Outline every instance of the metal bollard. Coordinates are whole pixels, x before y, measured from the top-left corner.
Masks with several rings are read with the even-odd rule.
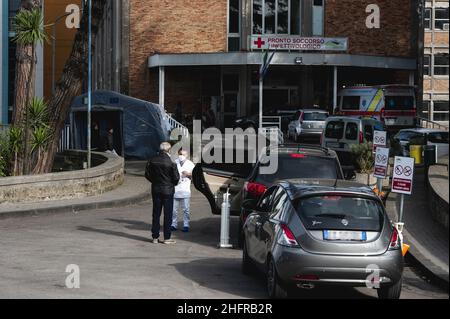
[[[223,195],[223,202],[221,208],[221,222],[220,243],[219,248],[233,248],[233,246],[229,243],[230,239],[230,196],[229,191],[230,185],[227,190],[227,193]]]

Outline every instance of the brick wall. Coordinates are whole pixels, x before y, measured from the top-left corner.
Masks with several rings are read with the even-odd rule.
[[[326,5],[325,32],[327,36],[345,37],[349,37],[349,53],[353,54],[382,55],[403,57],[407,57],[411,56],[412,21],[411,8],[411,0],[333,0],[327,0]],[[366,19],[369,14],[365,13],[366,7],[370,4],[376,4],[380,7],[381,29],[367,29],[366,24]]]
[[[449,45],[449,33],[447,32],[435,32],[434,45],[437,46],[441,46],[448,47]],[[425,32],[425,46],[427,46],[427,47],[432,45],[432,32]]]
[[[220,52],[226,51],[227,37],[227,0],[197,0],[193,1],[177,0],[144,1],[140,0],[130,0],[130,66],[129,70],[130,90],[130,95],[142,99],[150,99],[153,90],[149,86],[154,86],[155,76],[148,70],[147,61],[149,56],[156,53],[197,53]]]

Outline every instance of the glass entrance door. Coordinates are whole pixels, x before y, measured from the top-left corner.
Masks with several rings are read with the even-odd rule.
[[[222,91],[223,101],[220,119],[221,117],[221,128],[232,128],[235,120],[240,112],[240,97],[239,88],[240,78],[238,73],[232,73],[224,72],[222,76]]]

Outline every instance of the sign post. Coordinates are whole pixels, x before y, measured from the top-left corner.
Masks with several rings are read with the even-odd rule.
[[[404,195],[411,195],[413,186],[414,166],[414,158],[406,157],[395,157],[393,174],[392,185],[392,192],[401,194],[400,205],[399,219],[399,223],[403,223],[404,197]]]
[[[383,186],[383,179],[385,179],[387,175],[387,171],[389,159],[389,150],[390,149],[386,148],[387,144],[387,133],[384,131],[374,131],[373,150],[375,154],[375,171],[374,175],[377,179],[377,184],[378,194],[381,195]],[[379,147],[383,149],[379,153],[378,151]]]

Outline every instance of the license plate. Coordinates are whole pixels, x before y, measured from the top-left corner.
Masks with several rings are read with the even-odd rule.
[[[364,231],[342,231],[324,230],[323,232],[323,236],[324,240],[335,241],[367,241],[367,233]]]
[[[340,143],[328,142],[327,145],[327,147],[334,148],[340,148]]]

